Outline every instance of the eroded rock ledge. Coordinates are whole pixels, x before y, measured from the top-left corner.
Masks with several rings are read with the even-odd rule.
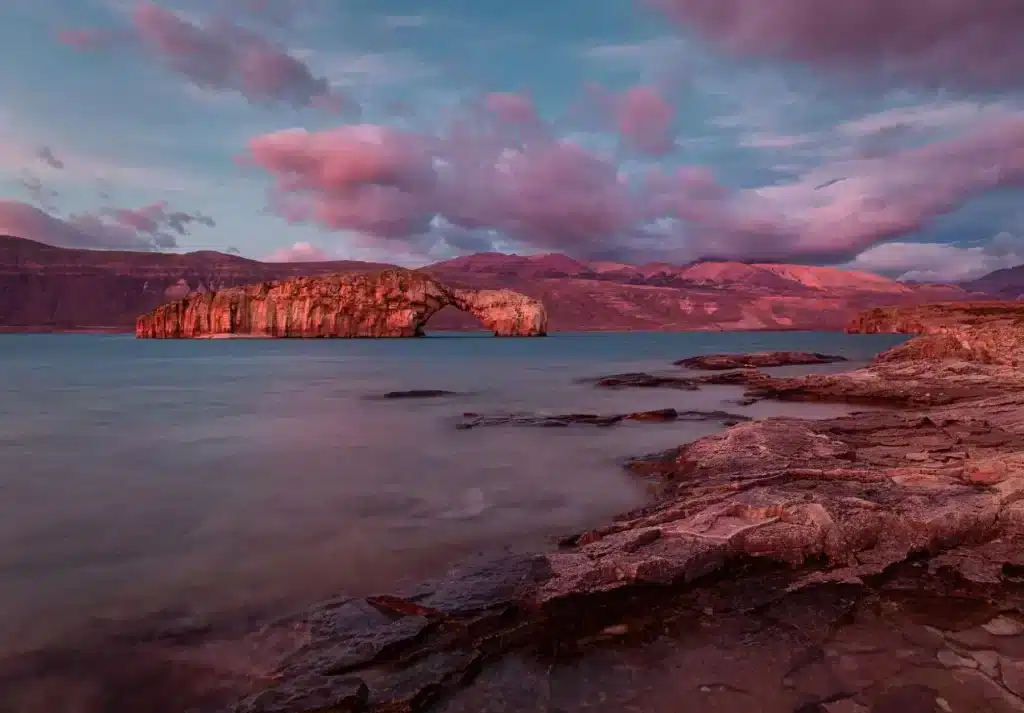
[[[166,304],[137,318],[136,333],[137,338],[196,338],[233,335],[275,337],[422,337],[424,326],[437,311],[449,306],[471,313],[497,336],[545,336],[548,328],[546,309],[541,302],[510,290],[467,290],[450,288],[422,273],[394,268],[376,273],[343,274],[260,283],[194,295]]]

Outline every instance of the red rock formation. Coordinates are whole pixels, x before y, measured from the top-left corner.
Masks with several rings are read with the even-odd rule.
[[[135,335],[140,338],[194,338],[230,335],[277,337],[410,337],[422,335],[424,326],[433,314],[449,304],[471,313],[498,336],[544,336],[547,330],[547,315],[541,303],[509,290],[477,291],[451,289],[421,273],[396,268],[375,273],[296,278],[288,280],[255,284],[189,296],[162,306],[138,318]]]
[[[1024,302],[945,303],[913,307],[873,309],[859,315],[847,325],[847,331],[855,333],[908,333],[924,335],[879,355],[876,361],[881,364],[904,361],[933,360],[960,360],[970,362],[1011,366],[1024,366]]]
[[[858,314],[847,323],[846,331],[850,333],[890,333],[929,334],[944,333],[959,328],[983,325],[987,327],[1024,323],[1024,303],[1007,301],[967,301],[961,302],[946,302],[913,306],[895,306],[874,308]]]

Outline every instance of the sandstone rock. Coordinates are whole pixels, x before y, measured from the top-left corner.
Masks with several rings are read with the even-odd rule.
[[[141,338],[191,338],[216,335],[256,335],[274,337],[410,337],[422,335],[424,326],[433,314],[447,306],[470,312],[497,336],[544,336],[547,331],[547,314],[540,302],[509,290],[463,290],[449,288],[422,273],[395,269],[371,274],[334,275],[255,284],[191,296],[162,306],[137,318],[136,335]]]
[[[1024,662],[1013,659],[1002,658],[1000,661],[1000,668],[1001,678],[1003,685],[1017,696],[1024,698]]]
[[[860,313],[848,321],[846,331],[852,333],[884,333],[939,334],[962,328],[982,326],[999,328],[1017,325],[1024,321],[1024,303],[1011,301],[965,301],[937,303],[914,306],[896,306],[873,308]]]
[[[1024,634],[1024,625],[1019,620],[1011,618],[1007,616],[998,616],[982,626],[983,629],[994,636],[1016,636]]]
[[[701,355],[678,360],[673,364],[693,369],[716,371],[720,371],[743,368],[761,368],[794,365],[805,365],[824,364],[847,361],[845,357],[818,353],[798,352],[760,352],[741,354],[717,354]]]

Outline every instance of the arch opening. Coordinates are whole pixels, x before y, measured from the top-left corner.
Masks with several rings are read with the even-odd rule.
[[[443,307],[428,317],[421,328],[421,332],[425,335],[447,332],[456,332],[462,334],[494,334],[492,330],[476,315],[451,304]]]

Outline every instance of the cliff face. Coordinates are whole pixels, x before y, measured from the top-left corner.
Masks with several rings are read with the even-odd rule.
[[[988,327],[998,324],[1012,325],[1024,323],[1024,303],[1003,301],[974,301],[970,302],[948,302],[932,304],[875,308],[860,313],[847,323],[846,331],[850,333],[886,333],[937,334],[960,328],[984,325]]]
[[[946,303],[897,308],[872,309],[857,316],[847,325],[847,331],[853,333],[906,333],[923,335],[878,355],[876,362],[883,363],[906,361],[948,359],[1016,367],[1024,366],[1024,304],[1017,302],[978,302],[974,303]]]
[[[543,304],[526,296],[507,290],[454,290],[421,273],[399,269],[391,269],[375,273],[296,278],[279,282],[261,283],[188,296],[164,305],[136,319],[136,336],[140,338],[191,338],[221,335],[242,335],[276,337],[421,337],[425,325],[435,313],[449,305],[472,314],[497,336],[544,336],[547,331],[547,316]]]

